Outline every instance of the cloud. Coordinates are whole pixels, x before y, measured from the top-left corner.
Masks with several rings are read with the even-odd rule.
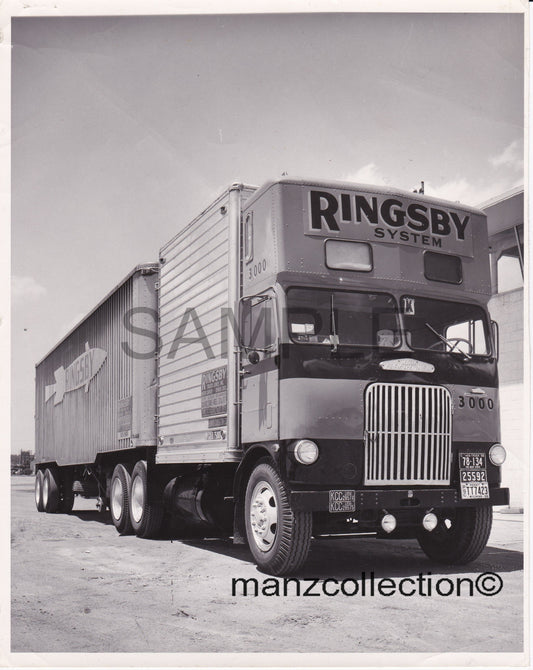
[[[521,146],[517,141],[511,143],[499,156],[489,159],[491,164],[500,168],[507,166],[520,167],[520,175],[505,169],[498,169],[491,180],[487,178],[471,181],[464,176],[460,175],[438,184],[429,180],[425,181],[425,195],[461,203],[467,205],[476,206],[517,187],[523,186],[523,168],[521,154]],[[363,166],[356,171],[343,178],[347,181],[378,186],[391,186],[410,191],[418,190],[420,183],[409,186],[404,183],[387,178],[377,164],[372,162]]]
[[[386,179],[378,167],[375,163],[368,163],[354,173],[350,173],[344,180],[359,183],[383,186],[390,184],[390,180]]]
[[[512,142],[499,154],[488,159],[491,164],[494,168],[508,167],[517,170],[523,170],[523,145],[517,140]]]
[[[33,277],[27,276],[18,276],[14,275],[11,282],[12,296],[13,302],[21,302],[31,300],[37,300],[46,294],[46,288],[38,283]]]
[[[496,181],[472,183],[465,178],[459,177],[455,179],[445,182],[438,186],[433,185],[431,182],[425,182],[425,194],[433,197],[446,199],[451,201],[473,206],[477,206],[516,187],[521,186],[523,183],[521,178],[517,180],[501,179]]]

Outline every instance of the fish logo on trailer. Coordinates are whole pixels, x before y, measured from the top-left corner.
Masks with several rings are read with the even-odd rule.
[[[84,387],[87,393],[89,389],[89,383],[98,372],[107,358],[107,354],[104,350],[97,348],[90,349],[87,341],[85,344],[85,351],[69,365],[66,369],[61,366],[54,372],[55,384],[45,386],[45,403],[54,395],[54,405],[60,404],[63,400],[65,393]]]

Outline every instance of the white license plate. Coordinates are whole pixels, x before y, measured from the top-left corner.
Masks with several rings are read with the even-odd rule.
[[[470,453],[459,453],[459,467],[461,494],[461,499],[486,499],[490,498],[487,473],[486,460],[486,453]]]
[[[336,512],[355,512],[355,490],[329,490],[329,512],[335,513]]]
[[[487,499],[490,497],[488,483],[461,483],[461,495],[462,499]]]

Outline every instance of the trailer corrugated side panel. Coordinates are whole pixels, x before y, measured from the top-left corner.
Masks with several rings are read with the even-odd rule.
[[[153,446],[156,442],[155,409],[156,385],[156,361],[155,352],[157,317],[157,299],[156,295],[157,265],[139,266],[115,289],[36,366],[36,463],[56,462],[60,465],[87,464],[94,462],[97,454],[140,446]]]
[[[156,459],[158,463],[237,461],[240,456],[227,447],[227,390],[228,358],[227,351],[228,321],[226,311],[229,307],[228,287],[230,279],[229,254],[230,229],[229,192],[225,192],[205,211],[161,249],[161,258],[159,298],[159,330],[161,350],[158,365],[158,446]],[[243,187],[241,197],[243,203],[255,189],[251,187]]]

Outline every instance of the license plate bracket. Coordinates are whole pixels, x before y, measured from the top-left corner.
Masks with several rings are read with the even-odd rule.
[[[477,452],[459,452],[459,479],[462,499],[487,499],[490,497],[487,472],[486,454]]]
[[[329,490],[329,513],[347,513],[355,511],[355,490]]]

